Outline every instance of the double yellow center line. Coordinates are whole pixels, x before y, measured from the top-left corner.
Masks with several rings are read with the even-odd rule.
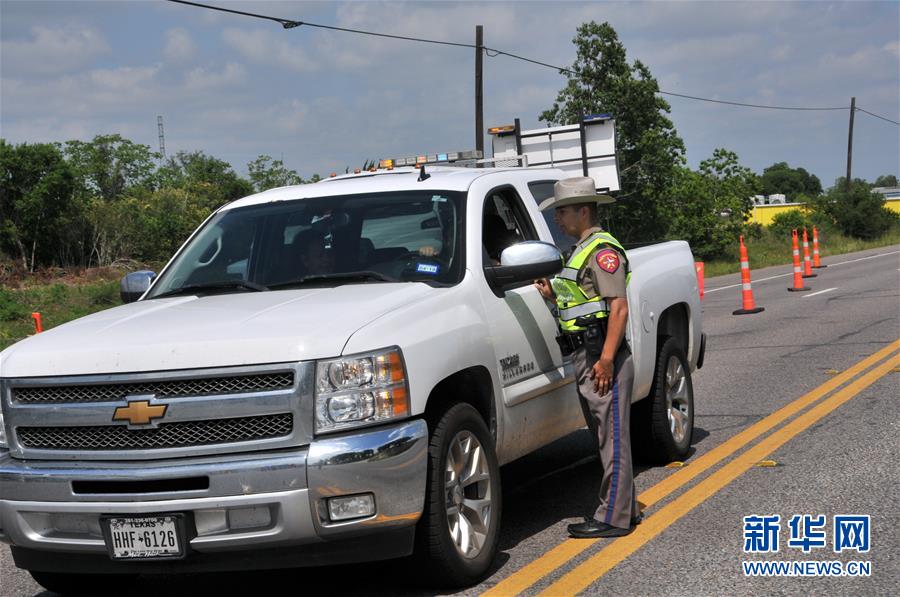
[[[652,515],[645,518],[632,534],[613,541],[547,588],[541,595],[573,594],[585,589],[613,567],[683,516],[748,470],[757,462],[900,365],[900,339],[741,432],[666,478],[638,496],[638,500],[647,509],[775,427],[814,404],[845,383],[853,381],[841,390],[770,435]],[[494,596],[519,594],[600,541],[569,539],[500,582],[482,595]],[[888,358],[856,380],[857,375]]]

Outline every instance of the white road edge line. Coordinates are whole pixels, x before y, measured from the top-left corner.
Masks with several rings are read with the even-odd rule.
[[[712,289],[704,291],[705,295],[706,294],[718,291],[732,288],[741,287],[743,284],[736,284]],[[756,280],[755,282],[761,282],[778,278],[787,277],[793,275],[793,272],[790,273],[773,276]]]
[[[857,259],[831,264],[826,264],[830,267],[866,260],[883,256],[891,255],[895,254],[900,253],[900,251],[894,251],[892,252],[884,253]]]
[[[874,258],[900,253],[900,251],[894,251],[892,252],[875,255],[848,261],[831,264],[826,264],[830,267],[866,260]],[[734,284],[732,285],[705,290],[703,294],[707,294],[722,290],[734,288],[742,286],[742,284]],[[784,277],[792,276],[793,272],[790,273],[763,278],[755,281],[756,282],[761,282]],[[807,296],[814,296],[812,295],[804,295]]]
[[[839,288],[837,287],[833,287],[835,288],[831,288],[816,292],[811,294],[801,296],[803,297],[801,298],[808,298],[810,297],[819,295],[836,290]]]

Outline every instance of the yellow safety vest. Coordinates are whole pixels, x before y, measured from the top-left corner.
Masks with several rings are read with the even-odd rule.
[[[588,257],[601,245],[610,245],[621,253],[626,271],[626,286],[630,281],[631,276],[625,249],[613,236],[605,232],[595,232],[576,247],[561,273],[551,280],[551,284],[556,296],[559,324],[562,332],[574,332],[583,331],[584,327],[576,325],[575,320],[580,317],[602,319],[609,316],[608,302],[602,297],[588,298],[577,283],[579,271],[586,265]]]

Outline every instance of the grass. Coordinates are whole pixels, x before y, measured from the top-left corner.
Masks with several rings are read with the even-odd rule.
[[[745,239],[751,270],[773,266],[791,264],[793,259],[791,237],[780,238],[765,230],[761,239]],[[900,244],[900,225],[895,225],[883,237],[870,240],[862,240],[845,236],[837,232],[819,233],[820,257],[843,254],[891,245]],[[739,247],[735,247],[733,255],[730,259],[717,259],[705,262],[704,273],[706,278],[733,273],[740,272]],[[803,260],[802,235],[800,241],[800,256]],[[812,241],[810,237],[810,255],[812,258]]]
[[[57,282],[27,285],[20,289],[0,288],[0,351],[35,332],[35,325],[31,316],[31,312],[40,312],[44,329],[48,329],[89,314],[121,304],[119,293],[119,283],[120,273],[116,273],[114,279],[102,279],[85,283],[67,283]]]

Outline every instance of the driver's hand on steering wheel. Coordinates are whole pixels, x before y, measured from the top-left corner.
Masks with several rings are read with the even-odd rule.
[[[431,246],[422,246],[418,251],[420,255],[427,257],[434,257],[438,255],[438,251],[435,247]]]

